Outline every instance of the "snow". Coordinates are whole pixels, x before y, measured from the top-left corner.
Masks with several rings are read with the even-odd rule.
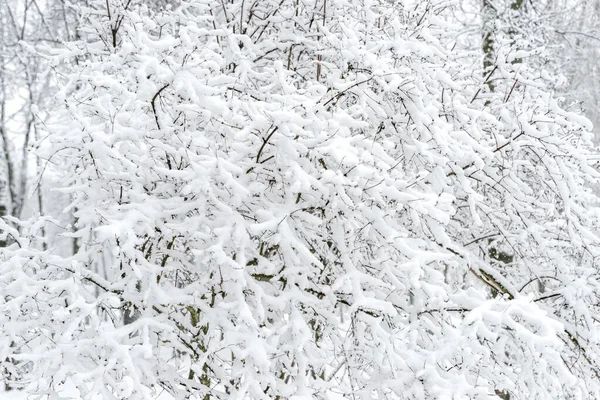
[[[600,355],[597,261],[600,257],[600,200],[589,188],[597,182],[597,151],[589,141],[590,122],[551,95],[556,88],[546,35],[537,32],[538,10],[515,10],[510,0],[497,0],[499,6],[464,14],[454,1],[400,2],[369,0],[220,2],[195,0],[164,8],[152,2],[90,0],[88,8],[71,7],[63,13],[77,28],[62,42],[30,46],[51,87],[45,102],[23,96],[16,121],[37,114],[32,123],[40,137],[36,168],[43,185],[55,187],[66,199],[52,221],[32,212],[30,218],[0,217],[0,313],[0,359],[10,378],[31,383],[26,390],[81,400],[112,399],[250,399],[490,399],[498,389],[531,399],[595,398],[600,389],[596,361]],[[27,74],[14,84],[22,95],[34,87]],[[18,73],[21,57],[15,53],[4,72]],[[0,187],[27,189],[25,177]],[[482,34],[495,43],[491,49],[481,49]],[[3,394],[5,398],[27,397],[18,391]]]

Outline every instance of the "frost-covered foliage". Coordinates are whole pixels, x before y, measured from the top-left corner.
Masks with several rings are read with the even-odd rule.
[[[148,399],[164,389],[178,399],[259,399],[358,398],[389,399],[600,398],[597,323],[598,208],[589,187],[597,178],[586,119],[562,110],[525,61],[513,64],[512,54],[498,56],[498,72],[505,80],[491,91],[481,71],[482,53],[455,46],[450,3],[340,0],[183,1],[157,11],[135,1],[110,1],[82,11],[81,39],[53,54],[63,112],[47,123],[53,163],[61,166],[65,192],[71,196],[80,246],[72,257],[60,257],[55,250],[35,251],[35,238],[43,221],[22,222],[21,233],[5,224],[3,230],[13,244],[1,250],[0,292],[1,355],[10,376],[32,393],[52,393],[67,379],[77,385],[83,398]]]

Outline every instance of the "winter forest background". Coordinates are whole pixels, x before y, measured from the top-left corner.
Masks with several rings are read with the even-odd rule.
[[[6,399],[384,399],[600,399],[600,153],[593,143],[600,126],[600,0],[4,0],[0,1],[0,373]]]

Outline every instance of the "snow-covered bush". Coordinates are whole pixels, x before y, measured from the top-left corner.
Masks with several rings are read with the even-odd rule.
[[[68,258],[32,247],[42,220],[23,224],[22,234],[6,225],[3,229],[13,243],[0,251],[0,323],[4,338],[0,351],[7,367],[29,391],[48,394],[68,379],[77,385],[84,398],[143,399],[165,389],[177,399],[252,399],[327,398],[340,393],[346,398],[487,399],[509,394],[517,398],[587,398],[599,396],[596,325],[598,236],[596,198],[587,187],[597,178],[586,119],[562,110],[544,85],[530,78],[527,62],[511,63],[514,53],[499,54],[498,69],[508,89],[490,91],[481,72],[481,54],[455,45],[448,2],[394,3],[376,0],[183,1],[158,11],[136,2],[111,0],[83,10],[81,40],[54,54],[63,112],[47,123],[52,159],[64,177],[63,192],[72,196],[79,250]]]

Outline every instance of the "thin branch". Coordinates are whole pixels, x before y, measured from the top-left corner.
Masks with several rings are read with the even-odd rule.
[[[266,138],[267,139],[264,139],[262,144],[257,154],[256,159],[256,163],[260,164],[260,157],[266,145],[274,134],[277,132],[278,128],[277,125]]]
[[[163,90],[167,88],[170,84],[167,84],[157,91],[157,92],[153,97],[151,101],[151,104],[155,119],[156,124],[158,129],[160,130],[161,129],[156,108],[155,103],[156,100]]]

